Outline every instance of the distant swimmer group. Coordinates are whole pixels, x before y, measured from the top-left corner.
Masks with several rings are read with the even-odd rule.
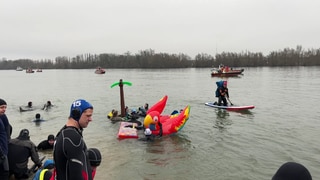
[[[54,106],[49,99],[43,106],[44,107],[39,108],[41,107],[37,107],[33,106],[33,102],[31,101],[28,102],[26,106],[19,106],[19,111],[21,112],[32,111],[38,109],[44,110],[47,111]]]

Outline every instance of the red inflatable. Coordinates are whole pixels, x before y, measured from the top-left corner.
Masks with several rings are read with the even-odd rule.
[[[162,135],[167,135],[171,134],[176,133],[182,129],[186,123],[189,118],[190,107],[189,105],[184,108],[179,114],[171,115],[163,115],[161,114],[163,111],[165,107],[167,100],[168,96],[164,96],[163,98],[151,107],[150,108],[147,112],[147,114],[144,120],[144,127],[150,129],[154,135],[158,135],[160,130],[159,121],[162,125]]]

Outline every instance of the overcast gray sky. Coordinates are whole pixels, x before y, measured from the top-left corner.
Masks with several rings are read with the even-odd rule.
[[[305,50],[312,48],[318,49],[320,45],[320,0],[314,0],[0,0],[0,58],[15,59],[23,58],[40,59],[53,59],[58,56],[66,56],[73,57],[80,54],[90,53],[94,54],[107,53],[123,54],[130,51],[133,55],[144,49],[153,49],[156,53],[160,52],[174,54],[184,53],[192,57],[199,53],[205,53],[214,55],[223,51],[230,52],[239,52],[247,50],[253,52],[261,52],[265,55],[273,51],[279,50],[287,47],[294,48],[300,44]]]

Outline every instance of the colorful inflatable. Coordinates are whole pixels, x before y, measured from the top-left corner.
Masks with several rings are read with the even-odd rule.
[[[163,98],[150,108],[149,109],[146,116],[144,120],[144,128],[149,128],[152,132],[152,134],[157,135],[159,134],[160,130],[160,126],[162,126],[162,135],[167,135],[171,134],[176,133],[182,129],[187,121],[189,117],[190,107],[189,105],[184,108],[180,113],[172,115],[163,115],[161,114],[163,111],[165,107],[167,100],[168,96],[164,96]]]
[[[137,123],[127,122],[121,122],[118,133],[118,137],[119,139],[130,138],[138,138],[138,133],[136,128],[134,128],[138,126],[138,124]]]

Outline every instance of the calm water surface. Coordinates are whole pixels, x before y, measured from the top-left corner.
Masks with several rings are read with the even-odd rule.
[[[103,156],[102,164],[98,169],[96,179],[193,179],[213,179],[217,180],[234,179],[270,179],[276,171],[284,162],[295,161],[303,164],[308,168],[314,179],[320,179],[319,169],[320,165],[320,130],[319,90],[320,86],[320,66],[285,68],[246,68],[243,76],[227,79],[230,93],[230,100],[236,105],[255,105],[257,108],[244,112],[229,112],[204,106],[205,102],[215,100],[214,93],[216,87],[215,82],[221,79],[210,77],[210,69],[194,69],[146,70],[135,69],[131,70],[115,69],[109,70],[103,75],[94,74],[94,69],[80,70],[45,70],[41,73],[28,74],[12,70],[0,71],[1,81],[0,97],[5,99],[8,104],[7,114],[14,129],[11,137],[16,137],[22,128],[29,128],[32,140],[37,144],[51,133],[55,135],[65,123],[69,114],[71,102],[76,99],[83,98],[92,103],[94,107],[94,119],[84,132],[84,138],[88,146],[99,148]],[[165,95],[169,96],[164,114],[169,114],[175,109],[181,109],[187,105],[191,105],[190,118],[183,130],[173,136],[167,136],[153,142],[142,142],[135,139],[118,140],[116,136],[120,124],[112,124],[107,118],[107,114],[113,109],[120,109],[119,87],[109,88],[112,84],[122,78],[125,81],[131,81],[133,85],[124,87],[125,101],[126,105],[132,108],[137,108],[147,102],[152,105]],[[56,107],[47,112],[42,110],[20,113],[17,108],[31,100],[35,106],[40,108],[47,100],[51,100]],[[46,121],[37,125],[32,122],[36,113],[40,113]],[[52,157],[51,152],[41,152],[41,156]]]

